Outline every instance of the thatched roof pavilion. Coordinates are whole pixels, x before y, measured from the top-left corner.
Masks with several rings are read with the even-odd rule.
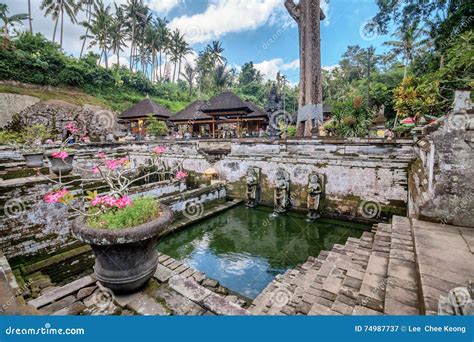
[[[236,126],[235,133],[237,136],[241,136],[243,131],[251,132],[256,135],[260,129],[264,129],[268,121],[268,116],[264,109],[250,102],[242,100],[239,96],[229,91],[225,91],[215,96],[206,102],[198,100],[189,105],[170,119],[175,125],[186,125],[193,132],[201,136],[206,135],[213,137],[218,138],[223,127],[227,124]]]
[[[150,115],[154,115],[157,119],[165,121],[169,119],[172,114],[169,110],[152,100],[147,97],[130,108],[121,113],[117,118],[121,121],[136,121],[146,119]]]

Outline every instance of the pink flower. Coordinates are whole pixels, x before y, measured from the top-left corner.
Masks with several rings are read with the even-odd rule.
[[[77,127],[75,122],[69,122],[64,125],[64,128],[74,134],[75,133],[79,132],[79,129]]]
[[[132,203],[131,199],[127,196],[123,196],[115,201],[115,206],[119,208],[123,208],[131,204]]]
[[[50,155],[54,158],[58,158],[63,160],[67,158],[70,155],[65,151],[57,151],[59,152],[55,152]]]
[[[98,196],[93,199],[90,203],[91,207],[97,206],[101,206],[111,208],[115,207],[119,208],[123,208],[131,204],[132,204],[132,200],[127,196],[124,196],[116,200],[113,196],[109,195],[104,195],[102,196]]]
[[[93,174],[97,174],[100,173],[100,170],[98,166],[94,166],[91,170]]]
[[[100,206],[100,205],[108,207],[113,207],[115,204],[115,199],[113,196],[107,195],[103,195],[105,196],[97,196],[90,202],[91,206]]]
[[[114,170],[120,166],[127,164],[129,161],[128,157],[122,157],[124,158],[117,159],[105,160],[105,166],[110,170]]]
[[[120,165],[118,161],[114,159],[115,160],[106,160],[105,162],[105,166],[110,170],[114,170],[120,166]]]
[[[182,171],[178,171],[175,176],[176,178],[176,179],[180,180],[184,179],[189,175],[186,172]]]
[[[68,194],[68,190],[66,189],[59,189],[61,190],[53,191],[52,191],[46,194],[43,198],[44,201],[48,203],[56,203],[63,198],[64,198],[65,195]]]
[[[158,146],[154,148],[153,151],[156,154],[161,154],[165,152],[166,150],[167,149],[163,146]]]
[[[95,155],[97,158],[104,159],[106,158],[106,154],[103,152],[99,152]]]
[[[124,157],[119,159],[118,158],[117,162],[122,165],[129,163],[129,159],[128,157]]]
[[[46,144],[54,144],[54,141],[51,139],[47,139],[46,142]]]

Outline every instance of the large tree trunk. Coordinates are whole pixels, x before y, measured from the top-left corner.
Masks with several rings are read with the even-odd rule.
[[[292,17],[298,24],[300,52],[300,72],[299,107],[310,105],[322,105],[321,59],[320,48],[320,20],[324,20],[324,15],[320,9],[320,0],[302,0],[296,5],[293,0],[285,0],[285,6]],[[312,128],[312,123],[309,119],[304,127],[298,127],[298,135],[308,135]]]

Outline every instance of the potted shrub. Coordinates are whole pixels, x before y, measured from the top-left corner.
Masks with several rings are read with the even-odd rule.
[[[52,180],[57,184],[56,188],[45,195],[44,200],[49,203],[64,203],[80,214],[74,221],[72,232],[77,239],[91,246],[95,256],[95,276],[105,286],[116,292],[133,292],[142,287],[154,275],[158,262],[158,256],[155,247],[160,232],[167,228],[172,219],[172,212],[167,206],[160,204],[155,197],[128,197],[128,191],[130,186],[146,177],[150,174],[137,176],[139,167],[131,168],[129,158],[110,159],[103,153],[97,153],[98,163],[90,171],[101,178],[107,184],[110,191],[104,195],[89,191],[83,200],[86,204],[86,209],[77,209],[75,198],[62,183]]]
[[[59,150],[51,152],[47,155],[51,166],[49,170],[60,177],[71,173],[73,169],[73,165],[74,155],[73,150],[66,147],[75,143],[75,136],[79,131],[79,130],[74,122],[69,122],[64,125],[65,130],[68,135],[66,139],[61,143]]]
[[[24,136],[25,141],[21,148],[23,156],[25,160],[26,167],[31,168],[39,168],[43,167],[43,163],[44,149],[42,144],[44,140],[49,137],[49,133],[47,129],[44,125],[40,124],[35,124],[37,125],[30,126],[25,129]]]

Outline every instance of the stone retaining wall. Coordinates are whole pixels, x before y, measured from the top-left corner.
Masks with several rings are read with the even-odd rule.
[[[447,224],[474,228],[474,148],[474,110],[453,112],[437,122],[422,129],[421,134],[416,144],[417,160],[412,164],[409,174],[409,211],[410,217]]]

